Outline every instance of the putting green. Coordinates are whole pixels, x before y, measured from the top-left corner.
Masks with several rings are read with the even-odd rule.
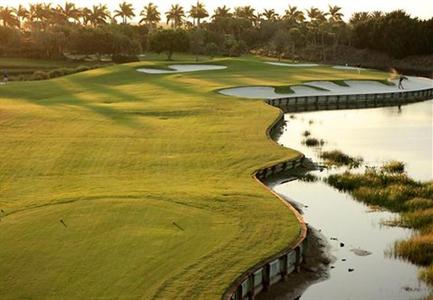
[[[216,90],[229,87],[253,85],[285,86],[307,80],[384,79],[387,74],[370,71],[361,74],[324,67],[306,68],[283,68],[266,64],[253,56],[236,59],[216,59],[202,63],[226,65],[225,70],[163,75],[140,74],[136,69],[146,67],[163,68],[171,64],[156,60],[146,62],[114,66],[47,81],[11,83],[0,88],[0,208],[4,211],[0,224],[0,298],[64,299],[97,298],[189,299],[193,298],[218,299],[234,279],[251,266],[296,241],[300,227],[292,213],[275,197],[251,178],[251,174],[258,168],[297,156],[297,152],[283,149],[267,138],[264,131],[278,117],[278,111],[259,100],[249,100],[219,95]],[[192,56],[176,63],[195,63]]]

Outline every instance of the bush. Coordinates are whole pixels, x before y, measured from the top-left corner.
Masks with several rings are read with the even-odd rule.
[[[79,66],[75,68],[75,70],[78,74],[78,72],[82,72],[90,70],[94,68],[95,67],[83,66]]]
[[[41,71],[36,71],[31,75],[30,79],[33,80],[42,80],[49,79],[49,74],[47,72]]]
[[[75,69],[65,68],[58,68],[60,69],[55,69],[49,72],[48,73],[49,78],[53,78],[60,77],[66,75],[71,74],[75,72]]]
[[[121,55],[117,54],[119,55],[114,55],[112,56],[112,60],[113,62],[118,64],[134,62],[138,62],[139,60],[139,58],[135,55]]]

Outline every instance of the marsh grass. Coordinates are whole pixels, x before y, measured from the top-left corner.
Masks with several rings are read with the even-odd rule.
[[[316,182],[320,179],[317,176],[311,173],[306,173],[304,174],[298,175],[297,177],[300,181],[307,182]]]
[[[381,169],[383,172],[394,173],[400,173],[400,174],[405,172],[405,165],[403,162],[392,160],[393,161],[386,162],[381,168]]]
[[[335,166],[339,167],[344,166],[348,166],[352,168],[357,168],[362,164],[363,160],[361,157],[353,157],[346,154],[339,150],[334,150],[330,151],[325,151],[320,154],[320,158],[322,158],[328,166]]]
[[[322,146],[326,143],[325,142],[323,139],[319,139],[312,137],[307,137],[306,139],[302,141],[302,144],[308,147],[315,147]]]
[[[372,205],[378,205],[386,208],[392,211],[400,213],[400,220],[393,220],[401,226],[417,229],[417,233],[407,240],[395,242],[393,255],[402,258],[419,265],[428,267],[421,271],[420,278],[429,284],[433,286],[433,182],[418,182],[408,176],[404,171],[404,163],[392,161],[384,164],[381,168],[377,169],[373,168],[368,168],[362,173],[354,173],[347,171],[343,173],[330,175],[325,181],[330,185],[342,191],[348,192],[357,200]]]

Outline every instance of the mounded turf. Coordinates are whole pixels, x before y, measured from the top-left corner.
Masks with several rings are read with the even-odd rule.
[[[148,75],[135,71],[139,67],[164,67],[174,62],[153,61],[108,67],[47,81],[14,83],[0,87],[0,207],[3,211],[0,226],[0,298],[47,299],[131,298],[154,299],[217,299],[237,276],[256,263],[294,242],[299,234],[299,225],[291,212],[275,197],[250,177],[257,168],[299,155],[294,151],[285,150],[266,138],[265,130],[278,116],[279,111],[258,100],[248,100],[220,95],[214,90],[229,87],[255,85],[285,86],[306,80],[385,79],[385,73],[339,71],[329,67],[297,68],[290,69],[265,64],[257,58],[246,57],[238,59],[217,59],[203,63],[228,65],[227,70],[165,75]],[[178,63],[193,63],[195,59],[184,56]]]

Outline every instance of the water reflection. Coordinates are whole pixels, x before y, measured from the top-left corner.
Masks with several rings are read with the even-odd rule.
[[[354,201],[349,195],[341,193],[321,182],[311,183],[296,181],[282,184],[275,183],[271,186],[278,193],[302,204],[306,221],[321,231],[328,239],[332,247],[332,253],[336,258],[328,280],[315,284],[306,291],[300,299],[419,299],[429,294],[429,289],[417,279],[418,268],[410,263],[391,258],[387,254],[396,240],[407,238],[412,234],[412,230],[394,227],[381,226],[382,222],[398,217],[394,213],[382,211],[372,211],[364,204]],[[310,131],[312,136],[326,141],[323,150],[339,149],[353,156],[362,156],[369,165],[377,165],[387,160],[396,159],[406,162],[408,173],[419,180],[432,180],[432,110],[433,100],[400,107],[390,107],[360,110],[314,112],[286,116],[287,125],[278,142],[288,147],[299,150],[316,161],[319,150],[302,145],[302,133],[306,130]],[[368,255],[358,255],[367,253],[355,249],[368,251]],[[323,176],[317,171],[317,176]]]

